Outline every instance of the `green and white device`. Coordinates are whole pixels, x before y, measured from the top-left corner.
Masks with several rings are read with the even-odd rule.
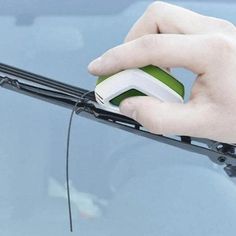
[[[151,96],[156,98],[162,101],[179,103],[183,103],[184,95],[184,85],[177,80],[165,70],[155,66],[150,65],[145,67],[136,69],[128,69],[109,76],[102,76],[98,78],[95,90],[96,101],[100,104],[103,109],[118,113],[119,113],[119,106],[121,102],[125,99],[129,97],[138,96]]]

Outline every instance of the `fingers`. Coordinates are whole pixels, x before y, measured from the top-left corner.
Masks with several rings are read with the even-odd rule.
[[[153,133],[169,135],[173,134],[178,135],[185,135],[197,137],[204,137],[204,127],[207,123],[204,106],[198,107],[191,104],[185,104],[169,103],[161,102],[155,98],[149,97],[141,96],[139,97],[135,97],[129,98],[125,100],[121,103],[120,108],[121,113],[135,120],[145,127],[149,131]]]
[[[159,66],[164,68],[179,67],[187,68],[197,74],[204,73],[205,63],[209,61],[207,54],[207,45],[204,41],[205,35],[175,35],[173,34],[169,35],[165,34],[161,35],[155,34],[150,34],[111,49],[104,54],[98,59],[90,63],[88,68],[91,73],[98,75],[111,74],[125,69],[142,67],[150,64]]]
[[[126,37],[125,42],[133,40],[147,34],[165,33],[184,34],[197,34],[217,32],[222,32],[235,30],[235,27],[229,22],[224,20],[211,17],[204,16],[187,9],[181,7],[166,3],[157,1],[151,4],[143,15],[134,25]]]

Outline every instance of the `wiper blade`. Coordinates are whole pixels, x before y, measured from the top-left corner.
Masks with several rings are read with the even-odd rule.
[[[110,112],[100,108],[100,107],[96,102],[95,97],[93,92],[89,93],[81,99],[82,95],[88,92],[88,90],[54,80],[16,68],[4,64],[0,64],[0,86],[7,89],[33,97],[67,108],[73,109],[79,99],[78,107],[83,111],[78,113],[78,114],[89,119],[130,132],[131,133],[141,136],[166,144],[192,152],[209,157],[213,162],[224,166],[224,169],[230,177],[236,177],[236,145],[223,143],[212,140],[183,136],[177,136],[171,137],[153,134],[145,130],[140,124],[133,120],[122,115]]]

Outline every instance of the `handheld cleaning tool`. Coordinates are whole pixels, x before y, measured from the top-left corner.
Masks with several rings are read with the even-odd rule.
[[[119,113],[119,106],[121,102],[125,99],[129,97],[138,96],[151,96],[156,98],[162,101],[170,102],[183,103],[184,95],[184,85],[177,80],[165,70],[155,66],[150,65],[145,67],[136,69],[128,69],[109,76],[102,76],[98,78],[95,90],[96,101],[100,104],[102,108],[114,112]]]

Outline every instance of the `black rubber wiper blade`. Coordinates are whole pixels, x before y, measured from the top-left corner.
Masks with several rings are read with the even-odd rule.
[[[209,157],[213,162],[224,166],[226,173],[231,177],[236,177],[236,146],[230,144],[222,143],[212,140],[198,138],[192,137],[180,136],[169,137],[161,135],[157,135],[146,131],[140,124],[133,120],[122,115],[110,112],[100,108],[96,102],[95,97],[93,92],[88,93],[88,90],[54,80],[35,74],[3,64],[0,64],[0,86],[7,89],[46,101],[72,110],[77,102],[81,112],[77,114],[95,121],[127,131],[131,133],[157,141],[166,144],[173,146],[192,152]],[[81,99],[81,96],[86,93],[88,94]]]
[[[84,92],[85,94],[86,90],[78,87],[67,84],[62,82],[47,78],[43,76],[32,73],[7,65],[0,63],[0,76],[9,75],[14,79],[22,79],[26,81],[40,85],[66,93],[72,94],[76,96],[81,96]]]

